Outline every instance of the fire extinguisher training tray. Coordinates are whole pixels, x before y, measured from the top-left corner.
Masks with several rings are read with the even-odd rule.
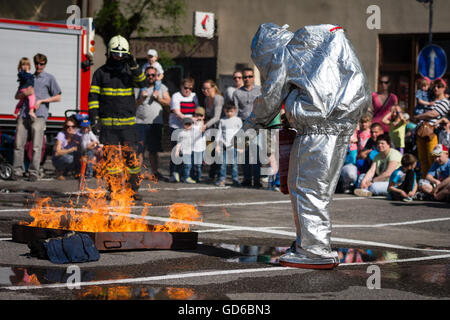
[[[194,232],[151,232],[153,231],[142,232],[138,231],[134,232],[85,232],[81,232],[89,235],[93,241],[96,247],[100,251],[136,250],[153,249],[188,250],[196,249],[198,238],[198,233]],[[46,239],[54,237],[63,236],[73,230],[34,227],[25,225],[15,224],[12,228],[12,241],[20,243],[27,243],[34,240]]]

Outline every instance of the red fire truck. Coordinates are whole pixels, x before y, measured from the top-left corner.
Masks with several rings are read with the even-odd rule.
[[[14,99],[18,86],[17,77],[19,60],[23,57],[28,57],[32,62],[34,54],[41,53],[47,55],[48,61],[45,71],[54,75],[62,90],[61,102],[51,103],[49,111],[50,115],[47,125],[48,129],[60,128],[64,118],[66,110],[71,109],[81,112],[88,110],[88,103],[87,98],[90,85],[92,60],[94,52],[94,28],[92,18],[83,18],[80,26],[69,26],[64,24],[4,19],[0,19],[0,42],[3,47],[0,62],[0,126],[3,132],[15,127],[13,112],[18,101]]]
[[[2,52],[0,62],[0,130],[2,137],[2,149],[6,148],[4,140],[14,136],[16,121],[13,115],[18,100],[13,99],[18,88],[17,76],[19,60],[23,57],[28,57],[32,63],[32,72],[34,66],[32,61],[35,54],[41,53],[47,56],[48,63],[44,71],[54,75],[62,91],[61,102],[50,104],[49,115],[46,132],[47,150],[51,150],[55,134],[61,129],[67,110],[73,110],[77,113],[88,112],[88,94],[91,77],[91,68],[94,52],[94,40],[95,32],[92,18],[82,18],[79,26],[62,23],[56,23],[0,19],[0,42],[2,46]]]

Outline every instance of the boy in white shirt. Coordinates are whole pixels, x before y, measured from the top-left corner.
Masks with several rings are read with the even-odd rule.
[[[202,129],[204,124],[205,114],[205,109],[200,106],[195,109],[193,117],[193,151],[192,155],[193,171],[193,177],[198,184],[201,180],[202,172],[202,168],[203,158],[206,147],[206,139],[203,134]]]
[[[219,121],[219,131],[218,135],[219,143],[216,148],[216,152],[223,153],[223,160],[220,169],[219,178],[216,184],[218,186],[225,186],[225,182],[227,170],[227,165],[232,165],[232,174],[233,186],[240,186],[238,179],[238,159],[237,154],[243,152],[243,150],[237,150],[234,146],[234,137],[239,130],[241,129],[243,124],[241,119],[237,115],[237,107],[233,104],[227,104],[224,109],[225,117]]]
[[[193,124],[194,122],[192,117],[185,117],[182,121],[183,129],[178,130],[177,140],[177,144],[175,148],[175,154],[177,158],[182,158],[183,168],[183,174],[182,179],[185,183],[194,184],[197,182],[190,177],[190,172],[192,167],[192,163],[194,142],[194,133]],[[178,168],[174,168],[178,172]]]

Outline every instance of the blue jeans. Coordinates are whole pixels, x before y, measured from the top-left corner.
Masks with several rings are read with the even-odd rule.
[[[387,196],[388,195],[388,191],[389,181],[380,181],[378,182],[373,182],[369,187],[367,190],[369,190],[374,195],[383,195]],[[358,179],[357,183],[356,188],[359,188],[362,181],[366,174],[361,174]]]
[[[84,152],[84,154],[87,158],[88,163],[87,161],[85,176],[86,178],[90,178],[93,177],[93,165],[92,160],[95,159],[95,151],[93,150],[88,150]]]
[[[195,152],[195,150],[192,154],[193,177],[197,182],[200,182],[202,174],[202,167],[204,152]]]
[[[196,179],[198,182],[201,178],[202,170],[203,152],[193,152],[190,154],[183,154],[183,174],[182,178],[184,182],[188,177],[190,177],[191,170],[193,167],[194,173],[193,171],[193,175]]]
[[[238,154],[237,149],[231,147],[229,148],[223,148],[222,153],[223,160],[221,166],[220,164],[219,181],[224,181],[226,178],[227,170],[227,166],[230,165],[232,166],[232,180],[238,182]]]
[[[254,163],[254,159],[248,159],[250,158],[250,153],[248,147],[245,151],[245,162],[243,166],[243,168],[244,182],[248,182],[251,183],[252,181],[252,176],[253,178],[253,184],[257,184],[260,183],[261,165],[259,154],[259,147],[258,145],[257,150],[256,163],[252,164],[250,164],[250,160]]]
[[[59,172],[63,173],[69,171],[75,171],[79,172],[80,166],[80,153],[78,152],[72,152],[74,153],[67,154],[57,157],[53,156],[52,161],[53,164],[57,172]]]

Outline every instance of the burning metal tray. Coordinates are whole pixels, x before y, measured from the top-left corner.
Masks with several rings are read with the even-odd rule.
[[[99,251],[136,250],[149,249],[196,250],[198,238],[198,233],[194,232],[150,232],[81,232],[90,236]],[[33,227],[25,225],[15,224],[12,228],[12,241],[20,243],[27,243],[33,240],[38,240],[62,236],[72,230]]]

